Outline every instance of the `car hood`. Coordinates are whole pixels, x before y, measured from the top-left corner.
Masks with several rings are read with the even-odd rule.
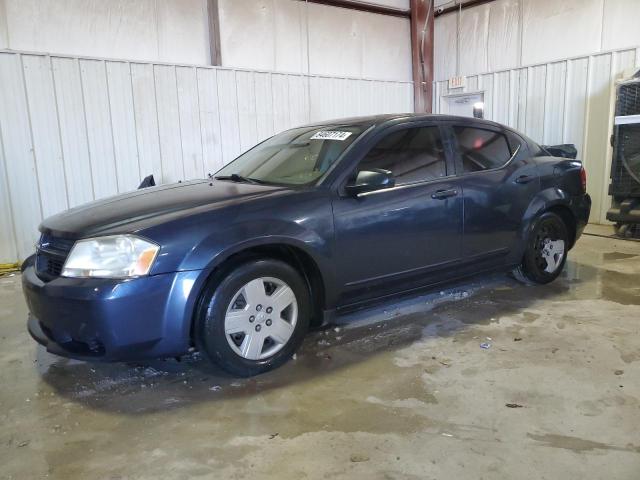
[[[80,238],[103,234],[130,233],[156,225],[168,217],[187,215],[197,210],[219,208],[223,206],[235,205],[289,190],[282,187],[220,181],[198,180],[143,189],[93,202],[76,207],[48,218],[41,223],[40,230],[44,233],[70,238]]]

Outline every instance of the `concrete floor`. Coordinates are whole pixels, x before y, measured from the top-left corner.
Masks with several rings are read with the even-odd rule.
[[[464,479],[531,478],[640,479],[640,243],[585,235],[571,255],[563,278],[546,287],[525,287],[502,275],[473,280],[447,289],[345,317],[340,328],[311,334],[296,359],[277,371],[253,379],[237,380],[223,375],[196,355],[183,361],[157,361],[143,366],[90,364],[53,357],[34,345],[25,330],[26,310],[19,287],[19,275],[0,279],[0,478],[111,479],[263,478]]]

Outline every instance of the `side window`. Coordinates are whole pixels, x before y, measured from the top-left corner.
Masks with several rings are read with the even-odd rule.
[[[463,170],[465,173],[485,170],[501,167],[508,162],[512,154],[506,138],[502,133],[473,127],[454,126],[454,133],[457,139],[458,149],[462,158]]]
[[[398,185],[434,179],[446,176],[446,158],[439,127],[419,127],[399,130],[387,135],[374,146],[360,162],[359,171],[377,168],[392,171]]]

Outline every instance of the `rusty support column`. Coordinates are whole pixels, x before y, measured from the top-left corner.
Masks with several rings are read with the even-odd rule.
[[[411,14],[411,31],[412,61],[414,88],[414,108],[416,113],[432,113],[434,51],[434,0],[410,0]]]

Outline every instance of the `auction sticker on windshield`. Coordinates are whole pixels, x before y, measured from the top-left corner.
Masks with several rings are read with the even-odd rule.
[[[312,136],[311,139],[326,140],[334,140],[343,141],[349,137],[353,132],[337,131],[319,131]]]

